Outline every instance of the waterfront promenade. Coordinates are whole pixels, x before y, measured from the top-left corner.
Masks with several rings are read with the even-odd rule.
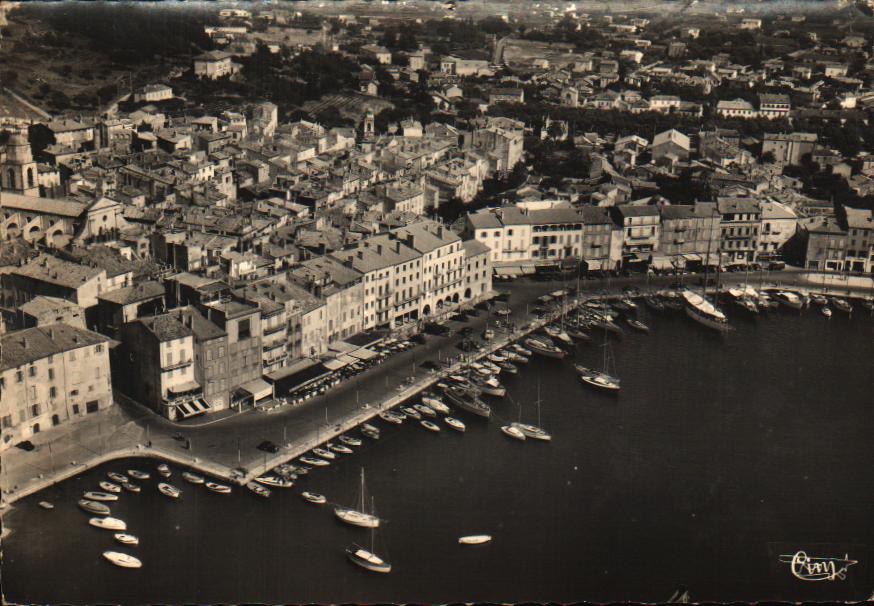
[[[6,451],[0,476],[4,506],[88,468],[113,459],[140,455],[165,459],[229,481],[244,482],[283,462],[289,460],[415,395],[461,364],[460,335],[449,337],[428,336],[427,343],[390,357],[386,362],[344,382],[319,397],[296,407],[283,407],[271,413],[250,410],[194,425],[174,424],[137,405],[124,402],[84,422],[57,432],[47,432],[34,441],[38,450],[29,453],[15,449]],[[748,281],[756,286],[781,286],[831,294],[849,292],[866,296],[874,292],[870,278],[812,275],[802,272],[770,272],[760,281],[740,273],[722,274],[722,285]],[[482,356],[542,324],[532,320],[527,309],[539,296],[577,283],[560,281],[534,282],[525,280],[506,285],[512,294],[509,303],[516,326],[524,328],[510,335],[498,331],[494,341],[470,356]],[[676,276],[657,276],[645,281],[640,275],[601,281],[580,281],[580,299],[614,295],[631,286],[664,288],[677,281]],[[466,323],[478,336],[489,322],[494,327],[495,316],[484,312]],[[255,449],[265,439],[281,447],[272,455]],[[422,368],[425,362],[438,363],[444,370],[439,372]],[[182,447],[187,443],[173,438],[179,431],[189,440],[190,448]],[[693,289],[699,276],[682,277]],[[456,360],[447,367],[447,358]]]

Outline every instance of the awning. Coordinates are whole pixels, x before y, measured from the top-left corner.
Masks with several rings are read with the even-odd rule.
[[[333,343],[329,346],[329,350],[335,352],[344,353],[355,350],[358,346],[348,343],[344,341],[338,341]]]
[[[523,271],[521,267],[494,267],[494,275],[501,277],[517,277],[523,275]]]
[[[537,266],[535,265],[524,265],[519,269],[521,269],[523,274],[526,275],[531,275],[535,274],[537,270]]]
[[[254,400],[257,401],[273,395],[273,386],[260,378],[248,382],[238,387],[238,389],[242,390],[252,395]]]
[[[669,257],[660,255],[658,256],[653,256],[649,266],[653,269],[660,270],[672,269],[674,267]]]
[[[276,388],[276,392],[281,395],[289,393],[303,388],[331,374],[331,371],[322,363],[314,363],[298,368],[292,367],[293,372],[289,373],[273,373],[267,377],[274,381]]]
[[[699,262],[703,260],[701,255],[690,253],[688,254],[682,254],[681,256],[688,262]]]
[[[371,349],[363,348],[350,353],[351,356],[360,360],[368,360],[378,356],[379,354]]]
[[[183,383],[173,386],[168,387],[168,392],[174,394],[183,394],[199,390],[201,386],[195,381],[188,381]]]
[[[197,414],[197,413],[193,408],[189,407],[188,403],[181,403],[175,407],[177,411],[181,416],[184,419],[188,418]]]
[[[358,359],[352,356],[347,354],[339,355],[337,359],[344,362],[348,365],[350,364],[354,364],[358,363]]]
[[[338,358],[326,360],[322,363],[324,367],[331,371],[335,371],[344,367],[349,363]]]

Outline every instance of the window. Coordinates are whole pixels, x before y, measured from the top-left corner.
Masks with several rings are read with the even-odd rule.
[[[51,386],[49,390],[49,397],[53,399],[57,397],[57,389],[55,386]]]
[[[98,401],[90,401],[86,403],[86,412],[89,413],[97,412],[99,404]]]
[[[251,337],[250,319],[246,318],[239,321],[238,326],[238,340],[247,339]]]
[[[72,406],[72,408],[73,414],[78,415],[80,411],[79,407],[80,406],[76,404]]]
[[[21,370],[17,370],[16,373],[16,382],[18,383],[22,383],[23,381],[23,373]]]
[[[13,415],[9,414],[2,417],[2,428],[5,429],[12,427],[12,416]]]
[[[41,412],[40,404],[35,404],[31,406],[31,412],[33,417],[39,416]]]
[[[101,353],[103,349],[103,345],[101,344],[97,344],[94,349],[95,353]]]
[[[54,370],[53,368],[49,368],[48,371],[48,379],[51,380],[49,381],[54,380],[55,375],[54,374]]]
[[[28,368],[28,376],[31,377],[35,377],[37,373],[37,368],[33,365]]]

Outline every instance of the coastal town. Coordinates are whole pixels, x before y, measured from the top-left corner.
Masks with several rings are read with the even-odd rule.
[[[38,3],[4,2],[0,9],[0,438],[2,507],[112,458],[151,456],[218,479],[216,492],[240,483],[262,497],[360,443],[348,431],[379,437],[374,418],[392,424],[412,417],[433,432],[442,428],[428,419],[453,409],[488,418],[488,407],[476,394],[504,396],[498,373],[513,372],[532,355],[565,358],[567,346],[624,330],[650,332],[635,310],[684,310],[703,330],[730,331],[726,314],[818,306],[823,315],[874,311],[874,4],[830,1],[827,9],[780,13],[741,3],[673,2],[623,12],[562,2],[408,2],[206,4],[186,9],[101,4],[72,11]],[[605,337],[604,362],[597,369],[576,365],[581,379],[595,390],[619,391],[620,381],[609,369]],[[501,428],[510,439],[550,439],[541,428],[519,422]],[[379,557],[364,548],[348,557],[370,571],[388,572]],[[195,431],[199,426],[215,430],[217,449],[206,451]],[[361,527],[374,519],[365,504],[344,514]],[[388,411],[427,388],[426,404]],[[142,32],[166,27],[166,49]],[[242,419],[259,418],[241,447]],[[444,429],[465,430],[460,417],[445,417]],[[123,554],[106,557],[119,566],[135,567]],[[98,496],[85,510],[102,515]],[[173,27],[156,15],[170,11]]]

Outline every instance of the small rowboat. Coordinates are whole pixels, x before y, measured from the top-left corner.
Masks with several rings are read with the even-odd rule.
[[[161,476],[166,478],[171,476],[172,474],[171,470],[169,469],[168,465],[161,463],[157,468],[158,472]]]
[[[308,465],[320,467],[321,466],[326,466],[330,465],[329,461],[322,459],[315,458],[306,456],[302,456],[299,460],[303,463]]]
[[[106,481],[102,481],[98,483],[102,490],[112,493],[117,494],[121,492],[121,488],[119,485]]]
[[[141,490],[140,486],[132,483],[131,482],[127,482],[127,483],[122,484],[123,489],[129,492],[134,493],[139,493]]]
[[[158,483],[158,491],[167,496],[173,498],[178,498],[181,494],[181,490],[172,485],[165,483]]]
[[[327,447],[333,452],[344,454],[353,454],[353,451],[349,447],[342,444],[338,444],[328,443]]]
[[[444,420],[451,428],[456,430],[460,432],[465,432],[466,428],[465,424],[461,421],[455,418],[446,416]]]
[[[467,536],[463,536],[458,539],[459,544],[468,545],[475,545],[487,543],[491,541],[492,539],[491,535],[471,535]]]
[[[400,425],[404,421],[400,417],[390,412],[381,412],[378,416],[385,421],[394,424]]]
[[[316,504],[322,504],[326,503],[326,497],[322,494],[311,492],[302,492],[301,494],[304,499],[311,503]]]
[[[268,475],[255,478],[255,482],[266,486],[282,488],[289,488],[293,486],[294,482],[276,475]]]
[[[108,506],[98,502],[85,499],[78,500],[78,506],[87,512],[97,515],[106,516],[110,515],[110,510]]]
[[[217,483],[213,482],[206,482],[205,485],[206,488],[211,491],[220,494],[230,494],[232,490],[231,487]]]
[[[146,472],[134,469],[128,470],[128,475],[132,478],[140,480],[148,480],[151,475]]]
[[[129,480],[126,475],[118,473],[114,472],[110,472],[106,475],[110,478],[109,479],[119,483],[125,483]]]
[[[182,473],[182,478],[190,483],[195,484],[204,484],[205,480],[202,476],[191,472],[186,471]]]
[[[822,315],[829,319],[832,315],[832,310],[827,306],[822,306],[821,310]]]
[[[89,518],[89,524],[95,527],[108,530],[118,531],[122,531],[126,530],[126,523],[122,520],[110,517],[102,517],[98,518]]]
[[[336,455],[328,450],[320,448],[313,448],[312,453],[324,459],[333,460],[336,458]]]
[[[139,541],[137,537],[133,535],[125,533],[117,533],[113,536],[119,543],[127,545],[138,545]]]
[[[118,500],[118,496],[115,494],[97,491],[90,491],[85,493],[84,494],[84,498],[93,501],[109,502]]]
[[[119,552],[107,551],[102,554],[109,561],[117,566],[125,568],[132,568],[134,569],[142,567],[142,563],[140,560],[133,556]]]
[[[47,501],[40,501],[38,504],[40,507],[46,510],[50,510],[54,509],[54,505],[51,503]]]
[[[440,427],[428,420],[420,420],[420,425],[426,429],[433,432],[440,432]]]
[[[246,486],[248,489],[257,495],[266,498],[271,495],[271,491],[267,488],[255,482],[249,482]]]
[[[647,333],[651,332],[648,326],[642,322],[636,319],[628,318],[626,321],[629,326],[634,329],[640,332]]]
[[[357,447],[362,445],[362,441],[360,439],[349,436],[345,435],[340,435],[338,439],[340,442],[349,446]]]

